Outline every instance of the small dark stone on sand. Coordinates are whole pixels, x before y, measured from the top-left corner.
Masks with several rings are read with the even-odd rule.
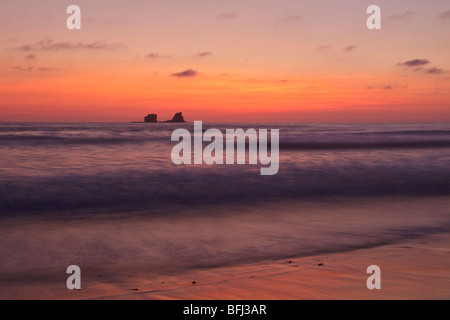
[[[136,291],[140,290],[136,288],[135,289],[131,289],[132,291]]]
[[[160,283],[164,284],[166,282],[163,281]]]
[[[289,264],[293,262],[289,260],[288,262]]]
[[[193,281],[192,284],[196,284],[196,281]]]
[[[298,267],[298,265],[294,265],[294,267]]]
[[[323,263],[319,263],[318,266],[323,266],[324,264]]]

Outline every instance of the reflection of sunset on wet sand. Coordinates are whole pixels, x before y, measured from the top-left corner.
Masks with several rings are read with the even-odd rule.
[[[384,198],[383,203],[376,203],[371,198],[354,200],[347,204],[329,199],[322,204],[306,201],[260,206],[244,206],[240,213],[224,205],[224,211],[211,214],[213,206],[187,211],[183,208],[177,215],[157,211],[151,216],[144,212],[121,216],[111,215],[108,222],[101,216],[63,221],[33,219],[26,224],[15,219],[4,219],[2,255],[9,258],[2,263],[0,298],[51,299],[55,298],[74,299],[82,298],[125,299],[448,299],[448,224],[449,202],[447,197],[411,200],[407,203],[403,198]],[[64,268],[73,261],[82,261],[82,290],[78,292],[68,291],[60,280],[64,278]],[[381,290],[368,290],[366,268],[373,263],[381,267]],[[27,251],[6,253],[12,247],[28,247]],[[22,265],[26,261],[34,261],[34,266]]]

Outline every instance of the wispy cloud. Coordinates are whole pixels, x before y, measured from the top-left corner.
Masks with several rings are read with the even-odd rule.
[[[438,19],[450,19],[450,10],[443,12],[438,15]]]
[[[194,77],[198,75],[198,72],[192,69],[188,69],[183,71],[175,73],[172,73],[172,76],[177,77]]]
[[[316,50],[321,51],[326,51],[331,49],[332,47],[332,45],[322,45],[318,47],[317,46]]]
[[[444,70],[440,68],[433,67],[431,68],[426,70],[426,73],[431,74],[440,74],[444,72]]]
[[[15,66],[11,67],[11,69],[19,71],[25,71],[30,72],[35,68],[32,66],[26,67],[18,66]]]
[[[111,17],[110,18],[106,18],[104,21],[104,23],[108,25],[115,24],[119,24],[124,22],[128,20],[128,18],[124,17],[117,18]]]
[[[161,55],[158,53],[150,53],[146,55],[145,58],[154,59],[160,59],[158,58],[169,59],[173,57],[169,55]]]
[[[401,14],[396,14],[392,16],[388,17],[388,19],[393,20],[406,20],[412,17],[416,13],[413,11],[407,11]]]
[[[284,20],[289,21],[297,21],[302,19],[304,18],[300,15],[290,14],[285,14],[284,16]]]
[[[343,49],[345,52],[350,52],[356,49],[358,47],[354,45],[350,45]]]
[[[38,68],[38,71],[45,72],[59,71],[61,70],[60,68],[50,67],[42,67]]]
[[[392,85],[383,85],[379,86],[370,86],[366,87],[366,89],[370,90],[374,89],[373,90],[379,89],[384,90],[391,90],[401,88],[399,89],[404,89],[408,88],[408,86]]]
[[[218,16],[221,19],[235,19],[237,17],[237,13],[235,12],[221,12],[223,13],[219,13]]]
[[[378,86],[376,87],[372,86],[368,86],[367,88],[368,90],[377,89],[387,90],[391,90],[395,87],[390,85],[386,85],[384,86]]]
[[[412,59],[414,60],[410,60],[400,63],[396,65],[408,67],[413,67],[412,71],[422,71],[427,74],[440,74],[445,72],[446,71],[442,69],[437,67],[424,68],[423,66],[427,65],[431,62],[430,61],[426,59]]]
[[[29,54],[25,56],[26,59],[31,60],[35,59],[37,55],[35,54]]]
[[[41,72],[49,72],[58,71],[62,70],[60,68],[52,67],[38,67],[30,66],[26,67],[18,66],[13,66],[15,67],[11,67],[11,69],[19,71],[34,72],[36,71]]]
[[[61,42],[57,42],[50,38],[45,38],[40,41],[35,43],[22,45],[18,49],[25,51],[48,51],[71,50],[76,49],[99,50],[111,50],[121,48],[125,46],[117,43],[110,44],[99,41],[88,43],[79,42],[77,43],[73,43],[69,41]]]
[[[194,55],[194,56],[203,58],[204,57],[210,56],[214,54],[211,52],[200,52]]]
[[[426,59],[412,59],[414,60],[410,60],[400,63],[397,64],[401,66],[412,67],[416,67],[425,65],[430,63],[430,61]]]

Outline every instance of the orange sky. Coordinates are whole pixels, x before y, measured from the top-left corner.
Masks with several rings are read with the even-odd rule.
[[[121,121],[142,120],[147,113],[158,113],[160,120],[168,119],[176,112],[182,111],[188,121],[312,121],[316,122],[377,121],[450,121],[450,6],[447,1],[436,0],[431,7],[427,1],[377,1],[382,11],[382,29],[371,31],[366,28],[366,9],[370,1],[290,1],[238,1],[174,0],[156,1],[130,0],[125,4],[121,1],[46,1],[32,2],[19,0],[0,3],[0,27],[3,31],[0,50],[0,121]],[[80,5],[82,12],[82,30],[66,29],[66,7],[71,4]]]

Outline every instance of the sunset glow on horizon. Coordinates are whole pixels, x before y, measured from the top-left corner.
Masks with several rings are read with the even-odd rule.
[[[434,1],[432,6],[423,1],[376,1],[382,11],[382,30],[368,30],[366,25],[368,1],[250,1],[154,1],[132,0],[125,2],[75,0],[75,1],[22,1],[5,1],[0,4],[0,26],[2,30],[0,58],[1,82],[0,121],[140,121],[147,113],[157,113],[160,119],[169,119],[176,112],[182,112],[187,121],[201,120],[215,122],[250,121],[263,122],[450,122],[450,7],[447,1]],[[66,7],[76,3],[81,9],[82,30],[67,30],[66,25]]]

